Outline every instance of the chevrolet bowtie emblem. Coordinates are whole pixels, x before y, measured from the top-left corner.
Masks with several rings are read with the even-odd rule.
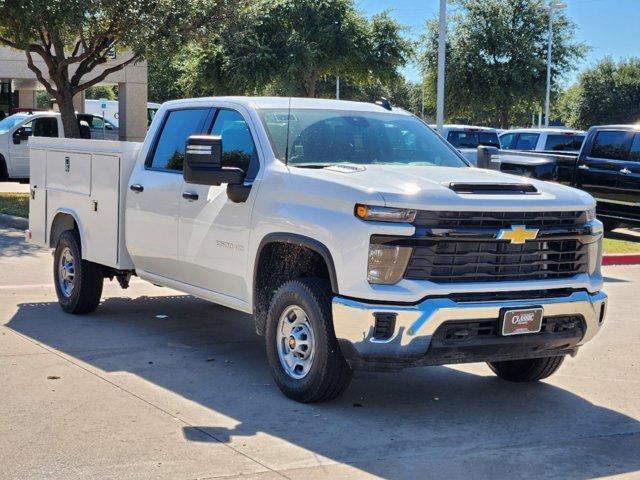
[[[509,240],[513,244],[524,244],[528,240],[532,240],[537,238],[538,233],[539,229],[528,229],[523,225],[515,225],[508,229],[501,229],[497,235],[497,239],[505,240]]]

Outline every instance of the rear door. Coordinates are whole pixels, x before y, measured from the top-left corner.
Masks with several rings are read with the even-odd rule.
[[[635,133],[632,140],[630,150],[626,161],[621,162],[622,168],[619,173],[618,191],[618,196],[619,208],[622,212],[624,217],[640,220],[640,133]]]
[[[625,209],[626,198],[620,187],[621,183],[620,179],[627,164],[629,151],[633,138],[633,132],[621,130],[601,130],[596,133],[589,152],[585,156],[581,155],[577,163],[575,176],[576,186],[592,194],[598,200],[598,210],[600,214],[617,216],[622,214]]]
[[[178,225],[183,181],[182,174],[182,167],[187,138],[192,135],[202,133],[207,118],[211,109],[206,107],[176,109],[167,111],[144,165],[138,165],[132,173],[127,194],[126,217],[126,229],[127,247],[137,269],[171,279],[176,279],[179,266],[178,261]]]

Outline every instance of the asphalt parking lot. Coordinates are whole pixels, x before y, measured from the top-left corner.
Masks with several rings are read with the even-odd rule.
[[[0,479],[82,479],[311,478],[535,478],[582,479],[616,476],[640,479],[640,267],[607,267],[605,271],[610,302],[608,318],[601,334],[545,383],[518,385],[498,380],[484,364],[414,369],[394,374],[358,373],[345,395],[328,404],[300,405],[284,398],[271,380],[261,339],[254,334],[250,317],[172,291],[137,281],[125,292],[111,282],[106,284],[103,303],[96,313],[85,316],[66,316],[57,305],[51,280],[51,253],[25,243],[17,230],[0,229]]]

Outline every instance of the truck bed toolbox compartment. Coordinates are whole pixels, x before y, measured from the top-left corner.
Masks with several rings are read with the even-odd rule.
[[[125,244],[124,228],[125,200],[128,180],[136,160],[141,144],[130,142],[66,139],[34,137],[30,142],[31,149],[30,160],[32,166],[30,212],[30,228],[33,240],[48,246],[54,220],[59,213],[73,215],[80,231],[84,258],[92,262],[122,270],[132,269],[133,265]]]

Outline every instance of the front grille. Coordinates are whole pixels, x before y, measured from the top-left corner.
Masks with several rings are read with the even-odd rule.
[[[587,246],[580,243],[578,239],[562,240],[545,240],[529,241],[523,244],[513,244],[494,239],[490,240],[466,241],[444,239],[415,246],[405,273],[405,278],[413,280],[427,280],[439,283],[495,281],[533,280],[566,278],[588,271],[588,257]]]
[[[447,322],[438,328],[434,334],[434,338],[445,343],[454,343],[470,341],[479,338],[484,338],[497,337],[501,336],[501,322],[498,318],[489,320],[475,321],[453,321]],[[572,336],[582,336],[584,326],[582,316],[578,315],[562,315],[562,316],[543,317],[540,333],[545,334],[552,334]]]
[[[417,213],[414,225],[418,227],[437,228],[508,228],[514,225],[525,225],[529,228],[569,228],[579,226],[586,222],[586,215],[584,211],[549,212],[479,212],[457,211],[426,211],[422,210]]]

